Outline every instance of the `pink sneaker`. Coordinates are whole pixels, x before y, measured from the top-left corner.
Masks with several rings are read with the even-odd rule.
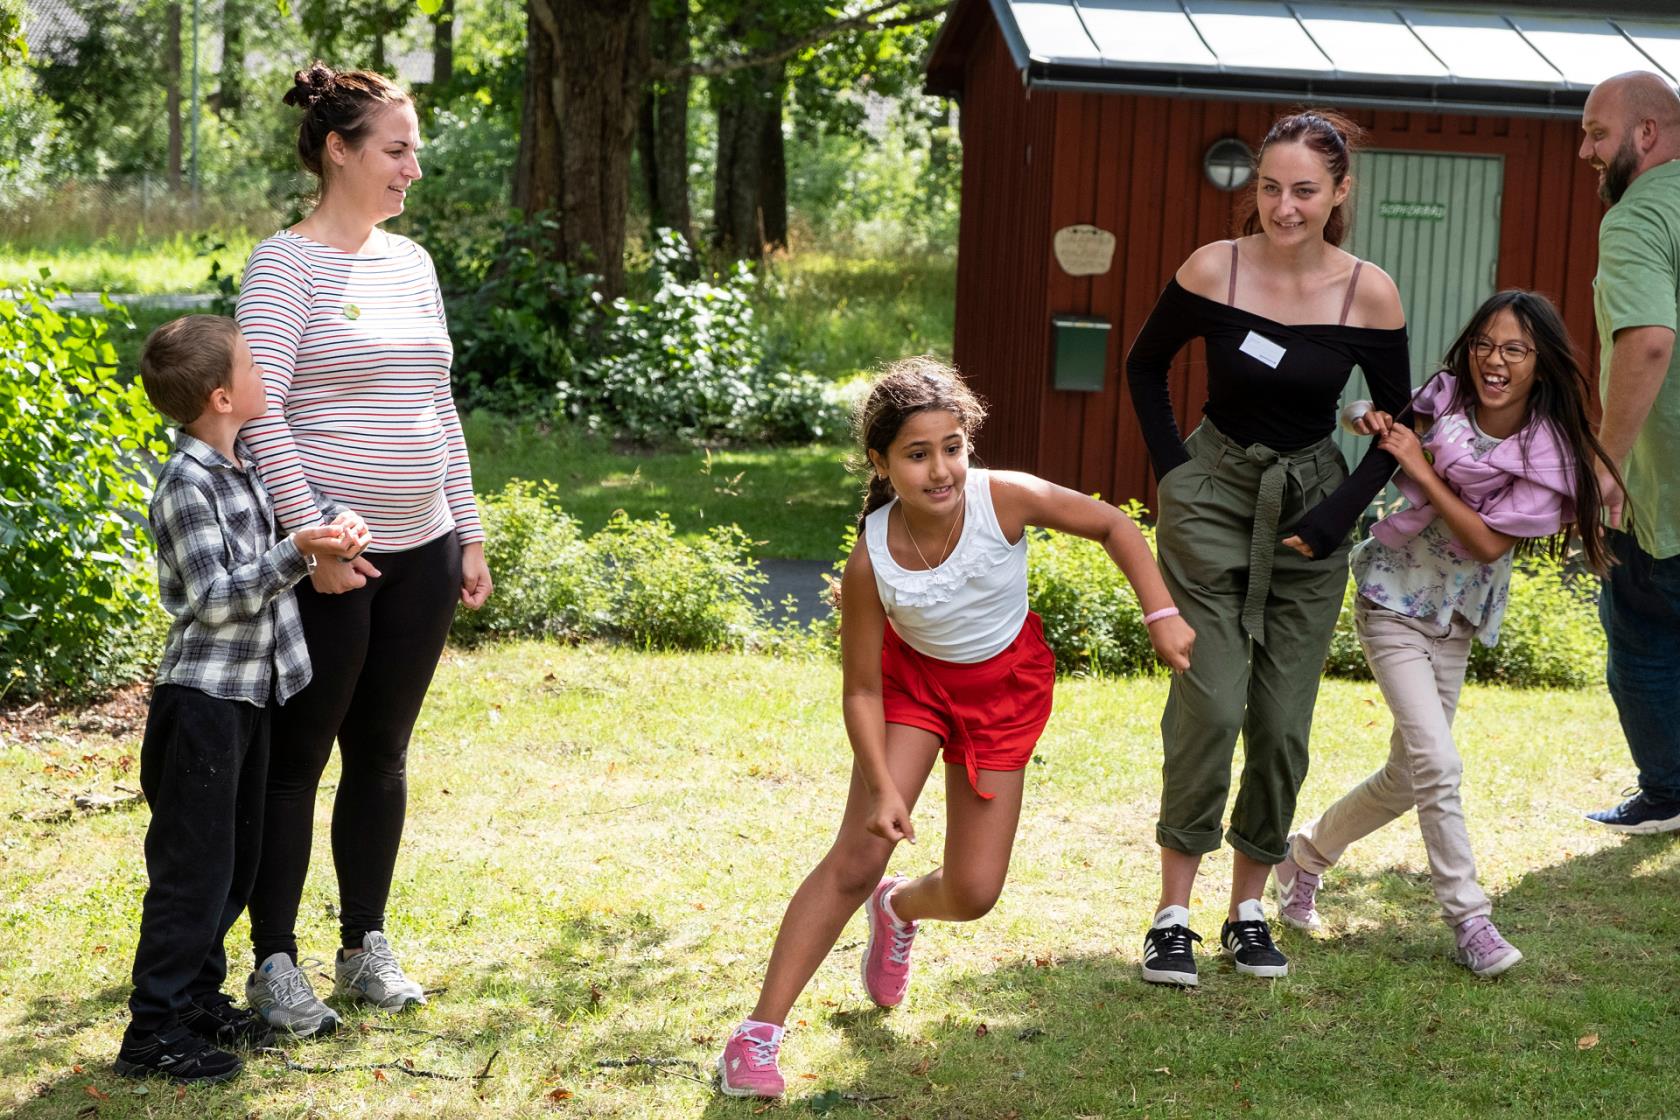
[[[1294,839],[1292,835],[1286,845],[1290,854],[1280,863],[1272,867],[1280,919],[1291,927],[1309,932],[1319,932],[1325,927],[1315,907],[1315,895],[1320,882],[1320,876],[1305,872],[1292,858]]]
[[[1523,954],[1502,937],[1490,919],[1483,915],[1468,919],[1456,927],[1457,960],[1479,977],[1496,977],[1522,961]]]
[[[779,1098],[785,1093],[785,1081],[778,1064],[779,1050],[784,1030],[772,1024],[747,1021],[736,1028],[718,1060],[720,1087],[724,1094],[735,1097]]]
[[[875,1004],[885,1009],[902,1004],[907,991],[911,972],[910,953],[919,924],[898,922],[891,914],[887,896],[906,881],[903,877],[889,877],[882,880],[866,901],[869,936],[862,960],[862,981],[868,995]]]

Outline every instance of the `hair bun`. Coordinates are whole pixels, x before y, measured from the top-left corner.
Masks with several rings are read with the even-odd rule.
[[[307,110],[332,91],[339,75],[317,59],[307,70],[296,71],[294,75],[294,87],[283,96],[283,103]]]

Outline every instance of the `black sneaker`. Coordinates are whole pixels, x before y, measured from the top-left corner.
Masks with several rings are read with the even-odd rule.
[[[235,1007],[229,999],[212,996],[203,1002],[190,1004],[180,1017],[180,1024],[199,1037],[217,1046],[229,1048],[256,1049],[272,1046],[275,1042],[274,1032],[267,1022],[250,1010]]]
[[[1221,933],[1222,952],[1233,961],[1238,972],[1247,975],[1268,978],[1282,977],[1288,974],[1288,960],[1276,947],[1271,937],[1268,921],[1262,920],[1224,921]]]
[[[1672,801],[1655,798],[1642,790],[1634,789],[1630,797],[1614,808],[1585,814],[1588,819],[1619,832],[1634,834],[1652,834],[1680,830],[1680,801]]]
[[[243,1062],[235,1055],[216,1048],[184,1027],[178,1026],[161,1033],[147,1034],[132,1042],[126,1034],[114,1064],[115,1073],[125,1077],[136,1078],[152,1076],[166,1077],[183,1084],[223,1082],[237,1075],[243,1068]]]
[[[1151,927],[1145,934],[1141,975],[1146,982],[1191,987],[1197,987],[1199,983],[1192,943],[1204,940],[1182,923],[1160,928]]]

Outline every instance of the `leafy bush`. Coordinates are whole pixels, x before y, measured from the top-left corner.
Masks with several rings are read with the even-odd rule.
[[[478,501],[486,534],[485,555],[495,580],[495,591],[479,611],[458,610],[451,634],[468,643],[484,636],[576,638],[595,631],[604,606],[595,561],[575,519],[560,511],[556,485],[548,481],[534,483],[514,479],[500,494],[480,495]]]
[[[1129,675],[1158,671],[1161,667],[1149,640],[1135,593],[1104,550],[1097,542],[1035,528],[1029,550],[1028,577],[1028,604],[1043,620],[1046,639],[1062,673],[1089,673],[1105,675]],[[1153,528],[1141,522],[1142,506],[1132,501],[1125,508],[1154,548]]]
[[[620,511],[602,531],[585,540],[576,521],[562,511],[554,484],[513,481],[499,494],[479,497],[487,535],[486,552],[497,588],[481,612],[458,611],[452,635],[467,642],[492,637],[610,638],[647,649],[743,649],[760,629],[755,591],[766,581],[749,554],[750,540],[735,526],[715,528],[699,542],[680,541],[667,517],[636,521]]]
[[[663,513],[655,520],[634,520],[621,512],[590,542],[607,588],[606,632],[626,642],[651,649],[738,649],[745,646],[760,623],[753,592],[766,581],[750,555],[750,540],[736,525],[713,527],[701,541],[692,544],[678,540],[669,519]]]
[[[710,279],[690,279],[700,268],[679,234],[661,230],[647,278],[650,294],[643,298],[624,296],[603,307],[598,338],[572,372],[556,384],[557,409],[591,428],[650,442],[669,437],[809,442],[844,431],[848,419],[839,397],[827,383],[807,372],[777,369],[767,360],[765,334],[754,313],[760,285],[750,267],[739,262],[730,273]]]
[[[168,453],[160,422],[137,384],[124,384],[117,376],[114,353],[103,319],[56,312],[47,305],[56,291],[27,287],[0,301],[0,594],[0,696],[31,696],[53,691],[85,696],[132,677],[156,654],[158,637],[148,534],[144,531],[149,457]],[[112,315],[126,321],[126,314],[107,300]]]

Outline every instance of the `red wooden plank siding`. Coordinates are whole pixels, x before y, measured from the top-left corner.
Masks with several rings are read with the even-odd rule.
[[[970,56],[963,109],[964,159],[955,349],[958,364],[994,408],[980,450],[993,467],[1020,467],[1114,500],[1153,500],[1153,483],[1121,370],[1129,345],[1176,267],[1198,245],[1230,236],[1247,199],[1215,190],[1201,174],[1201,155],[1215,139],[1235,135],[1255,147],[1272,121],[1293,105],[1026,91],[994,26],[986,28]],[[1365,110],[1348,114],[1368,129],[1371,149],[1494,154],[1505,157],[1498,283],[1542,290],[1559,301],[1568,325],[1592,366],[1596,360],[1590,296],[1600,215],[1594,176],[1574,157],[1580,131],[1573,121]],[[1109,375],[1102,393],[1067,393],[1052,389],[1053,347],[1048,323],[1051,313],[1093,314],[1110,320]],[[1068,277],[1054,261],[1050,246],[1056,228],[1085,221],[1109,230],[1118,238],[1114,264],[1108,274],[1090,279]],[[1169,378],[1180,426],[1187,432],[1198,421],[1207,386],[1203,348],[1196,342],[1175,363]]]

